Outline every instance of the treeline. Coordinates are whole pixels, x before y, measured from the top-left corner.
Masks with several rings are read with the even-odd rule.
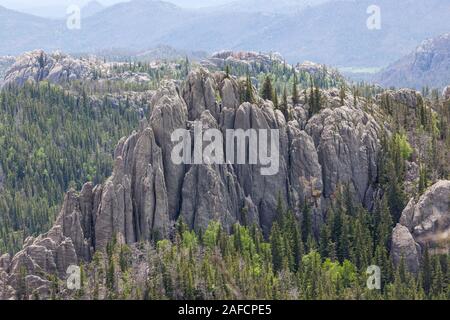
[[[121,63],[113,64],[112,73],[119,75],[127,72],[147,74],[151,80],[147,84],[153,89],[157,89],[163,79],[185,79],[192,68],[192,65],[188,58],[173,60],[172,62],[160,62],[154,63],[138,61],[130,61],[126,63]]]
[[[292,91],[295,83],[300,90],[309,88],[313,85],[321,89],[327,89],[341,86],[345,83],[345,79],[334,69],[330,69],[323,65],[318,65],[316,69],[312,70],[302,69],[299,65],[295,66],[291,66],[286,63],[277,60],[273,60],[268,64],[263,64],[259,62],[252,62],[250,66],[245,64],[225,64],[221,70],[236,77],[250,77],[253,83],[258,89],[262,89],[262,86],[267,77],[270,77],[274,90],[280,97],[286,89],[286,95],[295,96],[295,92]]]
[[[44,82],[37,85],[26,84],[23,88],[4,88],[0,94],[0,251],[14,253],[21,248],[23,239],[29,235],[35,235],[48,231],[61,204],[64,193],[71,187],[79,189],[86,181],[101,182],[110,175],[112,167],[112,153],[118,140],[122,137],[130,134],[137,125],[140,116],[138,110],[132,109],[125,103],[112,106],[107,98],[94,106],[86,94],[77,95],[66,92],[61,88]]]
[[[275,109],[277,109],[281,111],[288,122],[294,119],[291,113],[292,109],[288,108],[291,103],[295,108],[302,100],[303,103],[308,105],[308,114],[310,118],[321,111],[322,107],[323,97],[319,87],[314,81],[310,81],[310,87],[306,89],[300,90],[299,78],[297,72],[293,72],[293,81],[290,85],[290,97],[288,94],[288,83],[285,83],[281,97],[279,96],[277,88],[273,86],[273,75],[267,75],[266,74],[261,86],[260,93],[261,98],[272,101]],[[241,102],[254,102],[252,97],[249,98],[249,92],[251,96],[252,90],[250,76],[248,75],[246,79],[246,84],[244,88],[241,88],[241,92],[246,93],[243,100],[241,96]],[[341,100],[343,106],[344,104],[345,93],[343,96],[342,93],[345,90],[343,86],[341,90]]]
[[[392,220],[386,203],[381,201],[373,215],[353,203],[346,187],[342,187],[335,200],[318,237],[311,222],[310,209],[306,203],[299,218],[279,204],[277,222],[273,225],[270,237],[265,239],[259,227],[235,225],[231,234],[223,230],[218,222],[212,222],[206,230],[199,234],[189,230],[182,222],[178,223],[172,240],[162,240],[155,244],[139,244],[130,248],[115,239],[104,253],[97,252],[91,264],[82,266],[81,288],[70,297],[77,299],[450,299],[450,257],[446,255],[430,255],[426,249],[422,259],[422,267],[418,275],[409,273],[403,260],[396,268],[389,258],[389,248]],[[381,268],[381,288],[372,290],[367,285],[368,278],[367,269],[372,264]],[[62,290],[64,284],[60,283],[54,290]],[[59,298],[58,291],[54,291],[53,298]]]

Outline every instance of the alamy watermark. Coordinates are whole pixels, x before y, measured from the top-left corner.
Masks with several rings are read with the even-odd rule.
[[[246,130],[240,129],[230,129],[225,131],[225,138],[219,129],[211,129],[203,130],[202,122],[196,121],[194,124],[193,140],[189,130],[183,129],[178,129],[173,132],[171,136],[172,142],[177,143],[172,150],[171,157],[173,163],[178,165],[183,164],[190,164],[194,165],[205,164],[216,164],[261,165],[260,173],[264,176],[271,176],[276,175],[279,171],[279,129],[250,129]]]
[[[67,16],[66,25],[69,30],[77,30],[81,29],[81,9],[79,6],[75,5],[71,5],[67,8],[66,13]]]
[[[367,288],[370,290],[380,290],[381,288],[381,268],[378,266],[374,265],[367,267],[366,274],[369,276],[367,280]]]
[[[369,30],[381,30],[381,9],[379,6],[375,5],[370,5],[367,9],[367,14],[369,14],[370,15],[366,21],[366,25]]]
[[[66,281],[67,288],[70,290],[80,290],[81,288],[81,268],[78,266],[74,265],[70,265],[65,273],[69,276],[68,277]]]

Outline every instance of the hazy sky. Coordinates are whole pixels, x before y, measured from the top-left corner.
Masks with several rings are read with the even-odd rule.
[[[0,5],[13,9],[26,9],[39,7],[56,6],[60,7],[63,6],[67,6],[71,4],[83,5],[89,2],[91,0],[38,0],[40,1],[32,0],[0,0]],[[232,0],[169,0],[167,1],[185,7],[198,7],[214,5],[221,4],[234,1]],[[124,0],[99,0],[97,1],[105,5],[109,5],[120,2],[127,2]]]

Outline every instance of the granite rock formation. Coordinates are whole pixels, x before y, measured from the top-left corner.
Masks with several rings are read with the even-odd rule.
[[[449,253],[450,245],[450,181],[446,180],[441,180],[432,186],[417,200],[412,198],[403,212],[399,223],[393,232],[392,249],[392,255],[395,263],[398,263],[403,255],[405,260],[410,270],[417,272],[419,266],[420,256],[424,249],[427,248],[433,252],[444,253]]]
[[[165,82],[160,89],[150,95],[150,117],[142,120],[139,130],[119,142],[116,148],[114,169],[110,178],[101,185],[86,184],[79,193],[73,190],[69,191],[54,226],[47,234],[27,240],[22,251],[12,257],[3,256],[0,262],[0,282],[11,292],[17,291],[25,269],[28,293],[36,290],[44,297],[48,273],[65,279],[68,266],[90,260],[96,251],[104,251],[113,237],[118,237],[127,244],[170,237],[175,221],[181,217],[190,228],[203,231],[211,221],[220,221],[228,231],[237,222],[244,224],[258,224],[267,236],[277,213],[277,205],[279,200],[297,213],[302,204],[306,201],[312,205],[315,228],[319,227],[326,208],[339,184],[348,183],[357,200],[370,208],[373,202],[381,133],[382,129],[372,115],[352,103],[353,98],[349,96],[344,106],[340,105],[339,92],[335,90],[321,91],[324,109],[309,119],[308,114],[309,105],[304,101],[296,106],[288,105],[293,118],[287,121],[281,111],[274,108],[272,102],[257,98],[255,103],[240,103],[241,82],[222,73],[212,73],[202,69],[192,72],[180,87],[173,82]],[[229,129],[279,129],[279,169],[277,174],[270,176],[261,175],[262,164],[174,164],[170,156],[175,145],[170,138],[174,129],[184,129],[191,133],[200,122],[202,130],[214,128],[224,133]]]

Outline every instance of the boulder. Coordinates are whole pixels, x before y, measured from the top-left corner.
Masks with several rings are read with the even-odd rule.
[[[420,247],[415,241],[408,228],[400,224],[397,224],[393,231],[391,253],[394,262],[397,266],[402,259],[405,263],[409,271],[415,273],[419,272],[419,266],[420,256],[421,252]]]
[[[432,186],[417,200],[411,199],[401,215],[400,222],[393,231],[392,244],[392,256],[395,263],[398,263],[402,254],[405,254],[405,260],[410,270],[417,271],[419,261],[421,252],[427,247],[432,254],[437,253],[441,253],[448,254],[450,249],[450,181],[446,180],[440,180]]]
[[[400,223],[406,227],[412,234],[415,240],[423,247],[427,246],[431,248],[442,249],[448,251],[450,239],[450,180],[440,180],[432,186],[416,201],[412,198],[404,210],[400,219]]]

